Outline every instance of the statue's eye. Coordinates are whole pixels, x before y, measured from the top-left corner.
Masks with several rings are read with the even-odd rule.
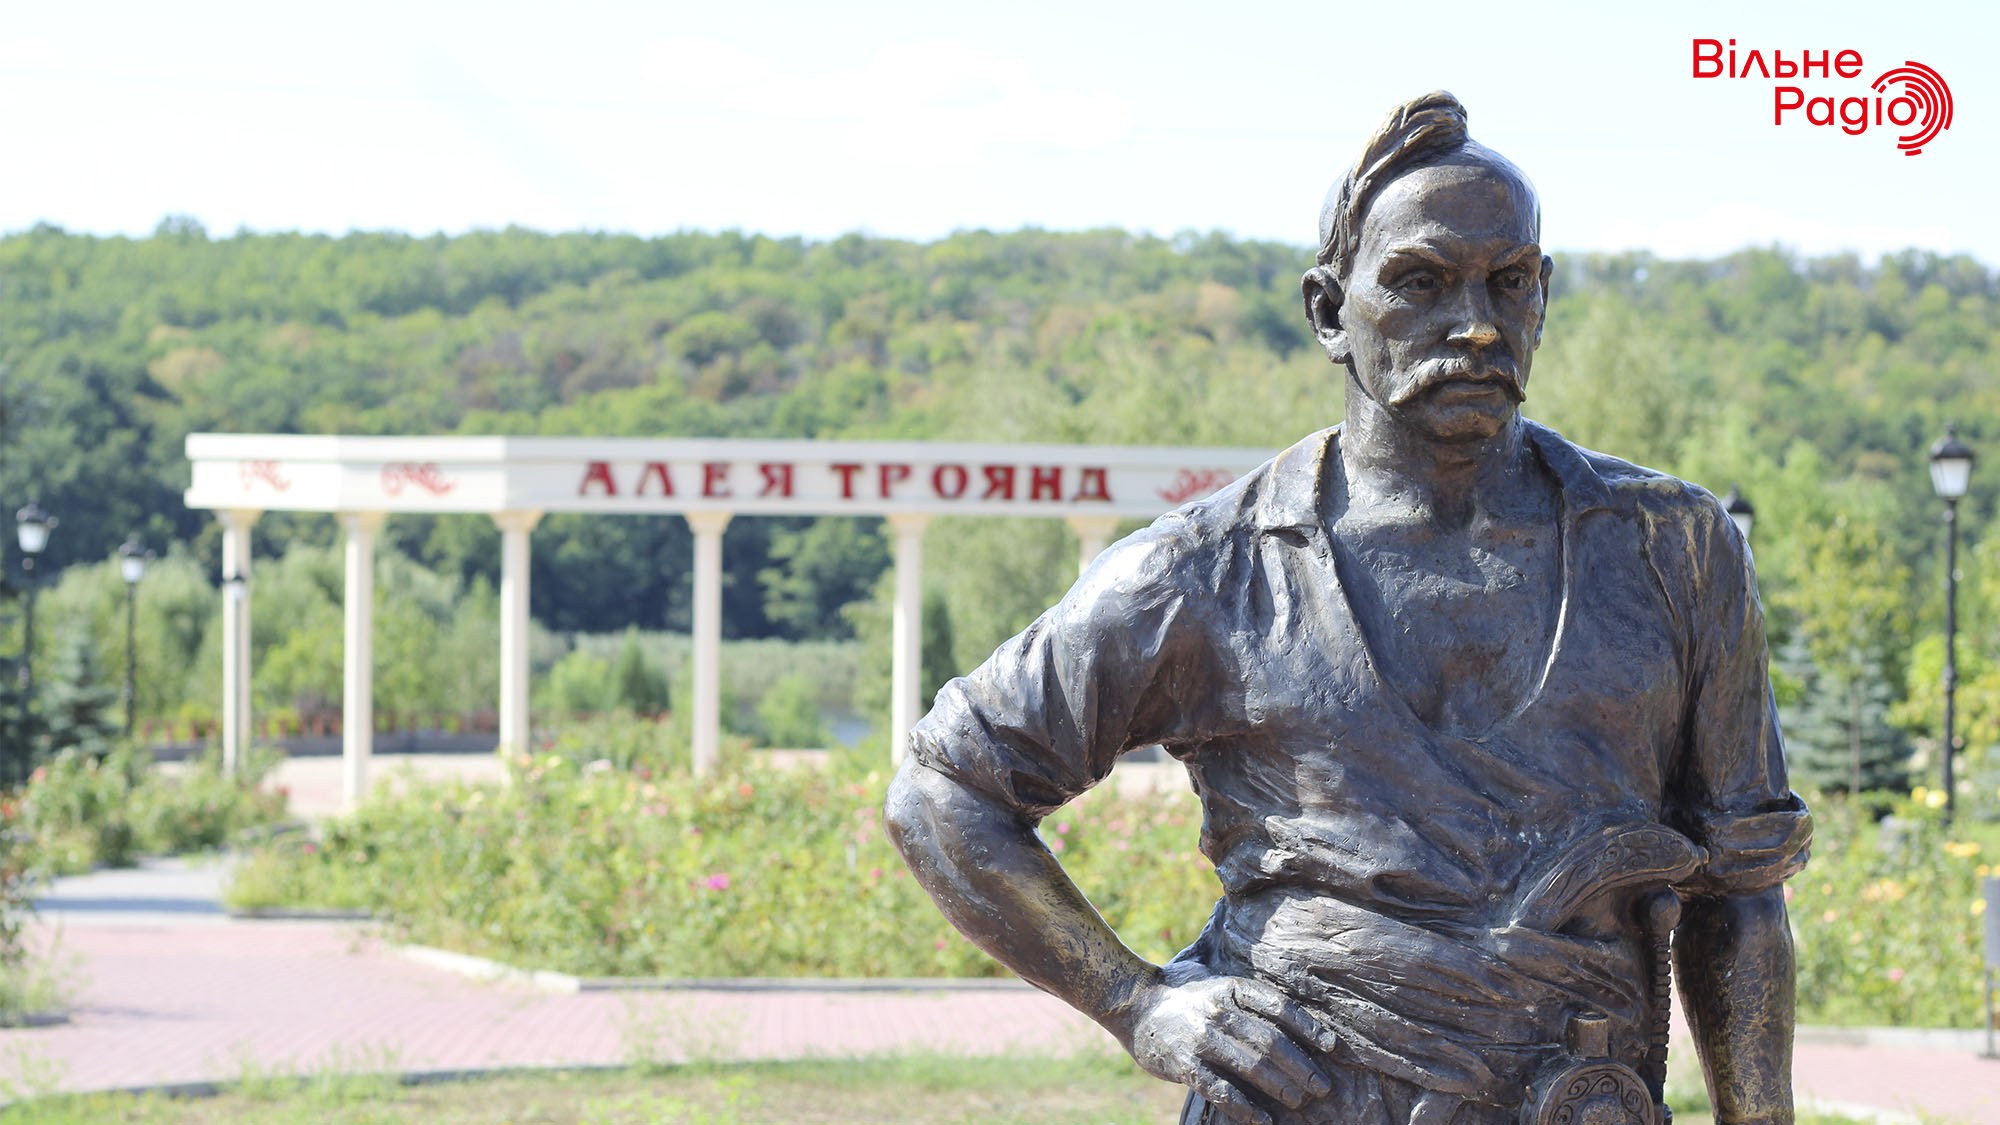
[[[1398,283],[1397,287],[1399,291],[1409,294],[1426,294],[1434,292],[1440,287],[1436,277],[1428,273],[1417,273],[1408,276]]]
[[[1519,292],[1527,290],[1530,286],[1530,281],[1526,271],[1518,269],[1509,269],[1496,276],[1495,281],[1496,286],[1502,290]]]

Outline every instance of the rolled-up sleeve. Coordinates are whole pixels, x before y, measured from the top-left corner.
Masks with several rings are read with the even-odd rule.
[[[1170,516],[1102,554],[1062,601],[1001,647],[978,669],[947,684],[911,736],[912,752],[921,762],[1037,820],[1102,780],[1126,750],[1187,736],[1206,706],[1200,694],[1227,680],[1216,672],[1206,624],[1218,610],[1212,599],[1198,592],[1204,567],[1181,517]]]
[[[1701,492],[1686,525],[1694,593],[1687,624],[1691,632],[1690,690],[1684,755],[1678,775],[1678,801],[1673,813],[1683,829],[1711,852],[1708,865],[1683,889],[1713,895],[1754,893],[1775,886],[1805,866],[1813,825],[1803,802],[1789,789],[1782,741],[1768,674],[1766,642],[1751,557],[1742,535],[1711,496]]]

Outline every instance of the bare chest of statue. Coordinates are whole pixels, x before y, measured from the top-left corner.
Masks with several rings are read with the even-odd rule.
[[[1383,517],[1349,507],[1331,528],[1344,591],[1377,673],[1423,723],[1442,733],[1474,739],[1523,709],[1539,691],[1554,648],[1561,617],[1564,582],[1559,503],[1552,488],[1533,487],[1498,515],[1479,514],[1459,527],[1425,519]]]

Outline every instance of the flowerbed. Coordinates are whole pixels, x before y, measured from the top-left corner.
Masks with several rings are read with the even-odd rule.
[[[229,842],[246,829],[273,824],[285,815],[285,794],[258,788],[260,781],[278,761],[274,755],[252,754],[237,778],[224,777],[219,754],[211,751],[171,777],[152,763],[149,757],[127,746],[100,758],[67,749],[36,768],[22,791],[10,826],[26,835],[35,863],[50,874],[73,874],[99,866],[127,866],[141,854],[171,854],[215,848]]]
[[[1982,931],[1985,908],[1978,883],[2000,859],[1992,825],[1967,825],[1956,840],[1944,833],[1936,810],[1921,789],[1914,799],[1895,802],[1894,819],[1881,826],[1857,803],[1825,798],[1813,803],[1816,825],[1812,862],[1785,887],[1796,943],[1800,1020],[1817,1024],[1960,1027],[1983,1027]]]
[[[545,754],[515,761],[511,786],[420,785],[327,825],[321,840],[276,839],[246,858],[229,893],[235,906],[360,906],[388,921],[410,940],[528,966],[588,975],[683,976],[990,976],[1003,971],[949,928],[885,840],[880,816],[885,778],[741,767],[702,781]],[[1946,840],[1923,802],[1903,802],[1901,842],[1884,850],[1878,829],[1852,804],[1821,800],[1814,862],[1788,890],[1798,949],[1800,1016],[1806,1022],[1976,1027],[1980,1016],[1977,881],[1991,845]],[[1212,870],[1196,849],[1200,808],[1186,793],[1126,799],[1100,789],[1048,819],[1040,832],[1109,922],[1142,956],[1161,961],[1196,936],[1219,891]]]
[[[320,841],[275,840],[245,857],[228,892],[231,905],[361,907],[394,924],[409,940],[530,966],[587,975],[694,976],[992,976],[1004,971],[950,929],[885,839],[880,817],[886,779],[744,766],[704,780],[658,776],[642,764],[627,772],[549,754],[515,760],[510,786],[417,785],[401,796],[379,798],[325,828]],[[1131,801],[1100,792],[1046,822],[1041,829],[1110,922],[1145,956],[1163,959],[1195,936],[1215,897],[1212,871],[1194,847],[1200,811],[1192,799]]]

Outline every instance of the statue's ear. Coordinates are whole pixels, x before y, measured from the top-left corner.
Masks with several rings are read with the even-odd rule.
[[[1545,254],[1541,260],[1539,279],[1542,304],[1542,316],[1538,319],[1535,331],[1534,344],[1538,347],[1541,341],[1542,329],[1546,319],[1549,297],[1549,290],[1553,267],[1553,259]]]
[[[1335,364],[1347,364],[1351,354],[1346,335],[1339,319],[1344,296],[1339,282],[1329,266],[1315,266],[1302,277],[1302,291],[1306,315],[1315,336]]]

